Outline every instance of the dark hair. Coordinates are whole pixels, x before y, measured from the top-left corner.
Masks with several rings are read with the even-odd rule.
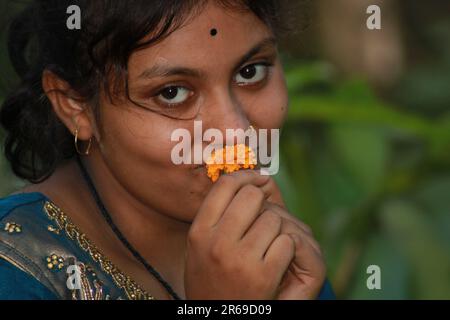
[[[177,29],[184,22],[197,14],[208,0],[40,0],[35,0],[13,20],[9,28],[8,41],[9,55],[13,66],[20,78],[20,85],[3,103],[0,113],[0,122],[6,130],[5,154],[11,165],[13,172],[19,177],[35,183],[45,180],[52,174],[61,161],[72,158],[75,154],[73,136],[57,117],[41,85],[43,70],[49,70],[68,83],[80,97],[94,106],[101,88],[109,90],[110,86],[108,82],[111,73],[118,75],[113,79],[127,78],[127,63],[132,52],[161,40]],[[216,1],[228,8],[250,10],[268,25],[278,37],[285,29],[281,0],[210,0]],[[67,8],[71,5],[77,5],[81,9],[82,25],[81,30],[70,30],[65,26],[68,17]],[[150,34],[155,35],[149,40],[141,41]]]

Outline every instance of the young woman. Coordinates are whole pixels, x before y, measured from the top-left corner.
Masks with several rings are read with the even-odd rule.
[[[204,165],[176,165],[171,161],[172,131],[182,128],[192,132],[194,121],[202,121],[203,129],[281,128],[287,112],[288,99],[285,81],[277,50],[277,39],[283,31],[281,5],[275,0],[207,0],[203,1],[169,0],[82,0],[78,1],[36,0],[12,22],[9,37],[10,59],[21,79],[20,87],[5,100],[1,109],[1,123],[6,131],[5,153],[16,175],[31,182],[29,186],[0,200],[0,298],[37,299],[311,299],[332,297],[321,251],[309,228],[287,211],[278,188],[273,179],[254,170],[245,170],[223,175],[214,184],[208,179]],[[79,12],[79,25],[71,26]]]

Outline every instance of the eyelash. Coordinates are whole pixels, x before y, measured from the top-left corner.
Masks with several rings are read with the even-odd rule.
[[[269,79],[272,73],[273,68],[274,64],[269,62],[259,62],[257,63],[253,63],[245,66],[240,69],[236,75],[237,75],[241,72],[246,68],[254,66],[263,66],[267,68],[267,72],[265,78],[255,83],[249,84],[238,84],[239,87],[253,87],[265,82]],[[180,89],[180,88],[189,90],[192,93],[192,90],[188,87],[181,85],[174,84],[166,85],[156,92],[151,99],[158,100],[158,97],[162,95],[164,91],[170,88],[176,88]],[[185,101],[178,103],[166,103],[159,101],[156,101],[157,104],[161,104],[168,108],[172,108],[179,107],[187,103],[192,97],[195,94],[191,94]]]

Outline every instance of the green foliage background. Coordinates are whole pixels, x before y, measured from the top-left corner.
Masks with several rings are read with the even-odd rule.
[[[287,76],[292,99],[289,119],[282,138],[283,171],[279,178],[292,211],[313,227],[326,253],[331,278],[340,298],[379,298],[394,299],[417,298],[450,298],[450,200],[447,195],[450,189],[450,168],[449,164],[450,124],[448,116],[432,119],[399,109],[377,98],[363,80],[350,80],[337,83],[330,78],[326,63],[289,66]],[[371,264],[380,265],[382,272],[382,290],[369,291],[366,286],[366,268]]]
[[[408,66],[401,79],[387,92],[374,91],[364,75],[342,75],[333,65],[322,58],[320,53],[308,58],[290,53],[288,45],[284,50],[284,61],[291,102],[290,113],[282,135],[281,171],[277,178],[291,210],[312,227],[326,254],[330,279],[340,299],[450,299],[450,112],[450,19],[440,19],[423,27],[408,50],[420,47],[422,54],[419,60]],[[3,0],[0,4],[0,27],[2,31],[0,41],[0,102],[16,80],[8,61],[4,33],[10,17],[22,4]],[[13,177],[4,158],[0,156],[0,196],[6,195],[24,184]],[[367,268],[371,264],[380,265],[382,272],[382,290],[368,290],[366,286]]]

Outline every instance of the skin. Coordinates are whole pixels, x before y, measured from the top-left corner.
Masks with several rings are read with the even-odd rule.
[[[238,227],[239,216],[248,218],[240,224],[255,225],[253,241],[231,243],[224,253],[239,248],[241,255],[256,248],[254,244],[262,242],[255,234],[267,233],[267,226],[274,225],[274,220],[260,214],[264,208],[282,218],[271,236],[266,236],[267,247],[280,234],[284,234],[272,254],[279,258],[284,251],[285,266],[278,266],[279,281],[288,267],[276,296],[267,288],[267,298],[290,299],[315,298],[324,279],[325,268],[320,250],[309,229],[286,210],[279,189],[269,176],[262,184],[258,173],[252,172],[240,172],[233,174],[234,183],[223,183],[221,178],[214,186],[206,175],[205,167],[196,165],[173,165],[169,155],[176,142],[170,142],[171,133],[178,128],[187,128],[193,134],[193,120],[172,119],[159,113],[196,114],[195,120],[203,120],[203,129],[247,129],[251,123],[257,128],[280,128],[286,116],[288,104],[286,84],[276,45],[267,39],[273,38],[271,30],[252,13],[227,11],[210,2],[199,15],[158,44],[132,54],[129,61],[129,84],[131,97],[145,107],[139,108],[119,94],[113,105],[102,93],[100,103],[100,123],[96,122],[89,107],[53,89],[73,94],[69,85],[49,72],[43,73],[43,86],[58,116],[71,132],[79,129],[78,139],[82,141],[93,140],[90,152],[83,160],[105,205],[121,231],[148,262],[160,272],[182,298],[212,298],[201,294],[193,286],[192,281],[209,283],[208,279],[197,279],[189,273],[199,267],[199,263],[211,264],[210,246],[192,246],[192,243],[215,243],[206,234],[220,234],[213,239],[221,239]],[[46,182],[27,187],[24,191],[38,191],[44,193],[68,215],[98,247],[107,256],[122,270],[158,299],[171,299],[166,291],[131,255],[115,236],[103,219],[90,194],[74,161],[61,164]],[[176,107],[164,105],[165,100],[153,96],[164,87],[169,85],[187,87],[175,98],[188,97],[187,101]],[[156,64],[172,67],[180,66],[194,70],[202,76],[183,74],[179,75],[150,77],[148,72]],[[260,62],[274,64],[268,68],[258,65],[254,83],[243,85],[240,71],[245,67]],[[265,196],[256,199],[252,211],[248,206],[243,188],[249,185],[255,186]],[[213,217],[227,221],[234,217],[236,223],[227,224],[218,230],[208,229],[208,220]],[[247,53],[264,40],[266,44],[240,65],[237,65]],[[210,33],[213,27],[219,32],[213,38]],[[222,297],[232,297],[232,289],[227,296],[225,288]],[[230,275],[236,285],[242,282]],[[249,261],[244,269],[256,263]],[[80,148],[86,148],[87,143],[80,143]],[[199,230],[205,231],[200,237]],[[247,293],[256,295],[257,291]]]

